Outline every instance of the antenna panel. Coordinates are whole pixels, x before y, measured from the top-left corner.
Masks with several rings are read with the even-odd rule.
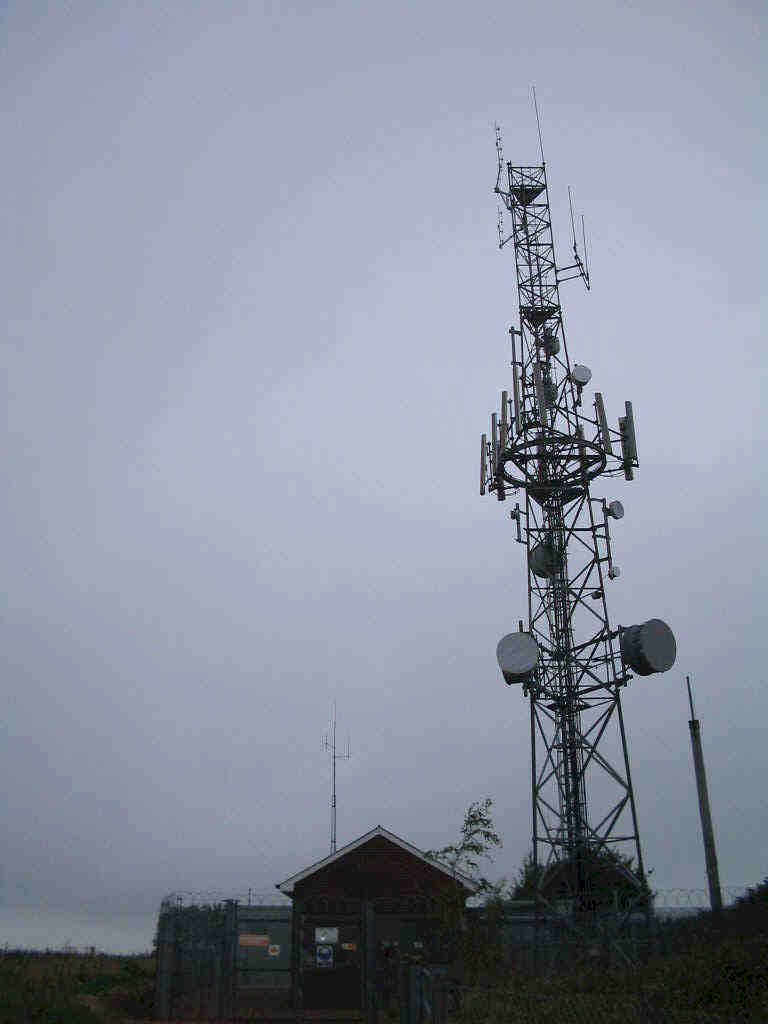
[[[609,454],[613,454],[612,444],[602,396],[600,392],[595,392],[595,406],[596,416],[603,445],[605,449]]]
[[[624,473],[627,480],[632,480],[634,475],[632,467],[633,462],[637,462],[637,451],[631,401],[625,403],[626,416],[619,418],[619,431],[620,431]]]
[[[514,408],[515,430],[516,434],[520,434],[522,430],[521,409],[519,386],[519,380],[517,363],[513,361],[513,402]]]
[[[546,399],[543,386],[541,364],[537,361],[534,365],[534,383],[536,394],[539,417],[539,421],[543,426],[547,424],[546,403]]]
[[[633,416],[632,403],[626,400],[625,405],[626,414],[624,418],[627,443],[627,449],[630,460],[638,461],[635,431]]]

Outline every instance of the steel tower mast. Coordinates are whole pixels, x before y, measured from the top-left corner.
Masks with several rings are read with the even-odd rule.
[[[675,660],[675,640],[668,626],[657,618],[629,628],[610,627],[605,585],[620,575],[612,556],[609,521],[624,516],[621,502],[592,497],[589,485],[598,477],[622,475],[630,481],[638,464],[632,406],[628,401],[616,429],[609,427],[600,392],[588,403],[583,392],[591,377],[590,369],[569,360],[558,284],[577,276],[590,286],[582,219],[583,261],[573,232],[573,263],[560,269],[556,263],[545,164],[518,166],[504,160],[497,127],[498,176],[495,189],[511,217],[511,233],[505,237],[499,212],[499,247],[512,242],[515,254],[519,326],[509,328],[512,352],[511,394],[502,391],[501,411],[491,417],[490,435],[482,436],[480,491],[495,493],[500,502],[522,490],[525,502],[511,511],[519,543],[526,546],[528,577],[528,626],[502,638],[496,652],[506,683],[520,683],[530,703],[533,861],[541,887],[556,876],[558,897],[572,897],[571,906],[584,906],[595,875],[608,861],[641,893],[645,877],[621,697],[632,671],[644,675],[669,669]],[[617,853],[634,860],[629,871]]]

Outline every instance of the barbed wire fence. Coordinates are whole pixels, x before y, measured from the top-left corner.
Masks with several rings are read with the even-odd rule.
[[[276,926],[259,925],[260,918],[282,918],[286,924],[286,943],[290,950],[291,901],[279,892],[256,887],[235,892],[220,889],[175,891],[163,899],[159,912],[155,941],[157,957],[156,990],[156,1016],[160,1019],[226,1019],[237,1013],[246,980],[245,968],[249,942],[260,943]],[[483,924],[483,908],[476,908],[477,942],[497,943],[496,964],[518,975],[547,975],[583,964],[590,967],[640,965],[651,953],[663,951],[673,940],[667,924],[706,911],[710,905],[708,888],[676,888],[655,890],[652,912],[639,911],[623,917],[619,928],[617,915],[604,914],[585,927],[573,928],[564,914],[561,920],[551,914],[543,923],[523,900],[507,906],[495,935]],[[443,1016],[451,1002],[430,974],[411,978],[409,991],[425,993],[426,1002]],[[271,996],[281,995],[284,1010],[290,1007],[291,985],[290,970],[283,970],[281,993],[276,992],[274,979],[265,973],[260,978],[261,991],[250,995],[268,1006]],[[451,999],[482,1000],[482,987],[475,976],[468,988],[454,977]],[[747,885],[723,886],[723,904],[732,905],[749,890]]]
[[[270,890],[256,887],[234,891],[219,889],[195,890],[176,890],[170,893],[164,898],[163,903],[172,903],[182,906],[198,906],[228,902],[234,902],[244,906],[283,906],[290,907],[292,903],[291,899],[277,889]]]
[[[243,905],[260,906],[292,906],[292,900],[276,889],[251,888],[238,890],[224,889],[188,890],[175,890],[167,895],[163,901],[184,906],[215,904],[230,901]],[[697,909],[707,909],[709,905],[709,890],[705,887],[677,887],[673,888],[652,889],[654,909],[691,907]],[[731,905],[756,883],[732,883],[721,887],[724,905]]]

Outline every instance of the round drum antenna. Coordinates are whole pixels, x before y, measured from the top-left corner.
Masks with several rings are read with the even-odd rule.
[[[639,675],[644,676],[670,670],[676,659],[676,641],[671,629],[664,621],[654,618],[640,624],[624,628],[620,635],[620,648],[625,663]]]

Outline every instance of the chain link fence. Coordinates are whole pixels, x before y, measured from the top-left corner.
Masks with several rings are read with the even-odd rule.
[[[288,901],[278,902],[274,895],[250,891],[243,902],[214,891],[172,894],[161,903],[156,935],[157,961],[155,1000],[155,1018],[192,1020],[235,1019],[254,1015],[259,1010],[273,1017],[289,1014],[291,999],[291,907]]]
[[[502,949],[500,956],[479,956],[472,971],[442,971],[431,965],[407,965],[401,981],[401,1024],[528,1024],[572,1021],[576,1024],[705,1024],[709,1022],[768,1021],[768,905],[764,902],[730,907],[717,915],[686,897],[683,907],[701,912],[675,916],[635,915],[622,926],[616,919],[584,921],[538,921],[525,936],[519,924],[502,915],[493,937]]]
[[[584,917],[562,913],[537,916],[535,904],[519,901],[501,908],[477,907],[468,914],[469,956],[460,956],[452,964],[411,963],[403,951],[385,962],[396,969],[391,979],[377,966],[376,1024],[400,1020],[401,1024],[466,1024],[545,1019],[538,1016],[520,1017],[517,1007],[534,1006],[535,998],[595,1002],[606,978],[623,979],[611,1002],[629,1000],[626,1020],[653,1020],[643,982],[646,965],[685,955],[709,941],[708,890],[679,888],[656,892],[652,910]],[[191,1020],[293,1019],[291,974],[292,904],[271,893],[253,890],[232,895],[216,891],[174,893],[161,903],[156,935],[157,961],[155,1008],[156,1019]],[[746,886],[727,886],[722,893],[727,907],[744,894]],[[563,978],[578,979],[578,984],[595,990],[568,995]],[[590,1024],[614,1020],[611,1015],[590,1017]]]

